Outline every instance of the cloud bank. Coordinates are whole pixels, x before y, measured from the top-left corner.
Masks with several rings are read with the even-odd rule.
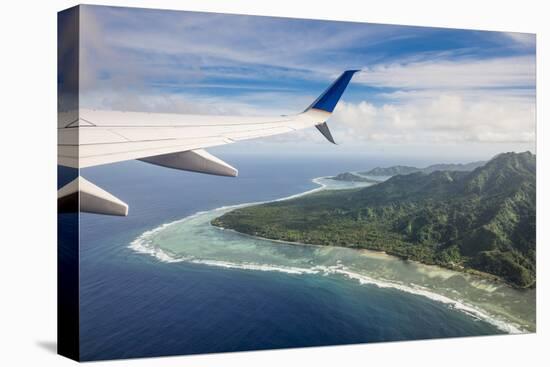
[[[534,149],[536,121],[535,108],[535,36],[528,34],[490,32],[245,16],[101,7],[85,7],[82,13],[81,102],[84,107],[130,110],[207,114],[286,114],[301,111],[343,70],[351,68],[362,69],[350,85],[329,123],[336,139],[345,147],[356,149],[374,144],[404,150],[422,145],[431,150],[443,150],[450,145],[493,145],[505,150]],[[313,129],[296,134],[288,134],[252,144],[268,149],[273,142],[316,146],[325,143]]]

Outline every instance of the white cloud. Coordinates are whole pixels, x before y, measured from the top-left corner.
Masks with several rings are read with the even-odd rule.
[[[437,60],[407,63],[400,63],[386,64],[363,68],[363,73],[359,74],[357,81],[373,86],[411,89],[426,88],[447,88],[451,89],[470,88],[493,88],[534,86],[536,81],[534,56],[505,57],[477,60]]]
[[[211,115],[249,115],[253,116],[290,114],[302,110],[314,100],[308,96],[297,95],[282,91],[243,92],[231,97],[202,94],[178,93],[157,93],[146,90],[113,90],[94,90],[80,95],[80,106],[87,108],[113,110],[135,111]]]
[[[343,63],[368,64],[353,81],[373,87],[389,88],[390,92],[378,93],[376,103],[367,100],[355,103],[340,102],[329,124],[341,149],[351,146],[383,145],[404,147],[417,146],[445,148],[453,144],[485,144],[494,147],[500,144],[506,148],[519,145],[535,146],[535,55],[478,59],[466,58],[463,50],[434,53],[422,53],[392,62],[372,66],[367,59],[341,60],[334,51],[343,45],[358,44],[365,47],[404,36],[389,30],[368,33],[351,31],[337,32],[322,27],[309,30],[272,26],[261,28],[268,18],[256,23],[256,18],[214,16],[181,18],[186,13],[171,13],[179,19],[160,19],[160,13],[150,14],[145,11],[141,17],[111,9],[110,17],[102,17],[84,10],[81,15],[86,26],[82,32],[81,83],[81,103],[87,107],[203,114],[278,114],[298,111],[309,104],[316,96],[295,95],[291,91],[279,90],[234,93],[231,97],[170,93],[171,83],[204,86],[205,76],[250,78],[246,65],[256,64],[257,79],[272,79],[280,76],[301,78],[333,78]],[[265,146],[274,141],[278,151],[281,143],[322,145],[326,149],[324,138],[313,128],[306,131],[265,139]],[[503,33],[504,47],[529,48],[534,46],[535,36],[521,33]],[[112,27],[112,18],[124,27]],[[162,94],[154,88],[163,83]],[[238,29],[238,32],[221,32],[226,29]]]
[[[390,144],[417,143],[438,144],[469,142],[500,143],[535,143],[535,102],[529,98],[492,97],[484,98],[472,98],[465,93],[431,92],[431,98],[427,98],[426,91],[416,98],[410,95],[400,103],[377,106],[365,101],[356,104],[342,102],[337,106],[331,125],[344,132],[344,139],[351,142],[356,140],[383,142]],[[337,126],[345,126],[344,130]]]
[[[515,42],[517,47],[518,46],[524,48],[532,48],[536,46],[536,35],[534,34],[529,33],[509,32],[504,32],[504,33],[507,37]]]
[[[184,80],[186,84],[203,80],[207,77],[240,78],[251,78],[249,67],[254,67],[254,79],[269,79],[282,77],[308,79],[333,78],[336,71],[341,72],[342,63],[358,66],[365,61],[363,56],[352,61],[350,54],[343,62],[335,51],[346,45],[359,44],[366,47],[387,41],[408,37],[392,27],[373,27],[368,33],[361,27],[336,23],[329,27],[314,21],[307,28],[303,20],[281,19],[275,18],[177,12],[156,13],[144,12],[128,12],[121,8],[102,8],[84,7],[81,12],[81,22],[86,25],[81,32],[81,85],[84,93],[95,89],[130,88],[143,87],[150,80]],[[106,79],[101,76],[108,73]]]
[[[335,127],[347,142],[358,140],[391,144],[444,144],[473,143],[526,144],[534,147],[536,121],[535,108],[535,59],[532,55],[475,60],[463,59],[454,60],[440,59],[396,63],[371,67],[359,75],[358,81],[373,86],[390,88],[394,91],[377,94],[380,103],[375,104],[365,101],[358,103],[340,102],[332,120]],[[346,126],[343,130],[336,126]]]

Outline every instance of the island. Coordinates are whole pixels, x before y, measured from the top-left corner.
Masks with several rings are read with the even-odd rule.
[[[375,184],[381,182],[381,180],[378,180],[366,177],[360,176],[360,175],[349,172],[345,172],[329,178],[333,180],[349,182],[355,182],[370,183]]]
[[[236,209],[213,220],[213,225],[260,237],[277,240],[327,246],[340,246],[381,251],[404,259],[497,277],[516,287],[523,288],[536,287],[536,157],[529,152],[517,153],[503,153],[471,171],[435,171],[431,173],[417,172],[406,175],[396,175],[386,181],[364,188],[341,190],[324,190],[293,199],[266,203]]]
[[[483,161],[477,161],[464,164],[435,164],[424,168],[420,168],[409,166],[398,165],[389,167],[377,167],[368,171],[359,173],[360,175],[371,176],[386,176],[405,175],[418,172],[426,173],[428,174],[437,171],[472,171],[477,168],[482,166],[487,162]]]

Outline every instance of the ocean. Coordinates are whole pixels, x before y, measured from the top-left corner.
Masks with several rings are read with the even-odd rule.
[[[338,248],[292,245],[258,239],[210,226],[209,220],[234,205],[278,199],[318,188],[324,182],[312,179],[342,172],[368,169],[378,165],[405,164],[411,162],[355,158],[305,157],[291,160],[265,156],[227,155],[223,157],[239,169],[239,178],[228,178],[171,170],[136,161],[83,169],[81,175],[128,203],[130,207],[128,218],[82,214],[80,224],[80,339],[82,360],[92,360],[238,351],[486,335],[534,331],[534,291],[518,291],[503,285],[433,267],[403,261],[381,254]]]

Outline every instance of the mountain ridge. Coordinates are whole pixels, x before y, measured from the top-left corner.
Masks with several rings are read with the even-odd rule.
[[[345,172],[339,174],[335,176],[329,177],[330,179],[339,181],[354,182],[377,183],[381,182],[381,181],[366,177],[361,176],[353,173],[351,172]]]
[[[427,173],[431,173],[435,171],[471,171],[485,164],[487,161],[476,161],[464,164],[435,164],[422,168],[411,166],[398,165],[387,167],[377,167],[368,171],[363,172],[359,172],[359,174],[367,176],[387,176],[404,175],[417,172]]]
[[[407,259],[463,270],[485,272],[498,277],[517,287],[534,287],[536,283],[536,242],[536,157],[529,152],[499,154],[484,165],[469,171],[435,171],[430,173],[416,172],[406,175],[396,175],[384,182],[361,189],[324,191],[290,200],[269,203],[238,209],[215,219],[212,224],[241,232],[278,240],[379,250]]]

